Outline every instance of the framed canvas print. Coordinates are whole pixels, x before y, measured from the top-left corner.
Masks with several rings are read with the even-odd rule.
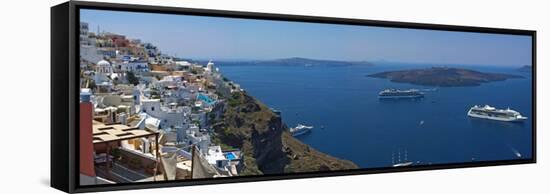
[[[52,186],[67,192],[82,192],[270,180],[454,168],[535,163],[536,159],[536,55],[536,31],[304,16],[73,1],[52,7],[51,105],[52,109],[51,143]]]

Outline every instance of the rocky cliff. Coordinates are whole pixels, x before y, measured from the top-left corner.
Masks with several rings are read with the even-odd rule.
[[[266,106],[245,92],[237,92],[226,98],[225,105],[222,116],[212,123],[215,132],[214,141],[228,148],[240,148],[244,154],[244,167],[240,175],[277,174],[295,172],[326,171],[333,170],[354,169],[359,167],[352,162],[336,158],[320,152],[301,142],[290,135],[287,127],[283,122],[281,117],[274,113]]]

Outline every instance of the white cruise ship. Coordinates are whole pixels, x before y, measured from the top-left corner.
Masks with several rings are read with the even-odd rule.
[[[471,107],[467,114],[471,117],[486,119],[501,121],[514,122],[518,122],[526,120],[528,118],[523,116],[518,112],[509,108],[505,109],[498,109],[494,107],[492,107],[488,105],[483,106],[479,106],[475,105],[474,107]]]
[[[312,126],[308,126],[300,124],[299,124],[294,128],[290,128],[290,132],[292,135],[293,136],[297,136],[305,134],[309,132],[310,132],[310,130],[314,127]]]
[[[384,90],[379,92],[378,97],[381,99],[395,99],[414,98],[420,98],[424,97],[424,93],[419,91],[418,89],[398,90],[400,89],[386,89]]]

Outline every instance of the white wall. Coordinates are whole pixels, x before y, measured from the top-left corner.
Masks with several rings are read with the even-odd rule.
[[[538,119],[538,147],[539,163],[534,165],[523,165],[415,172],[308,179],[231,184],[114,192],[115,193],[220,193],[261,194],[276,193],[334,193],[341,194],[345,192],[366,193],[516,193],[541,193],[549,190],[550,169],[548,149],[550,138],[546,131],[550,126],[548,118],[550,107],[549,103],[550,96],[546,84],[550,84],[548,58],[550,39],[550,27],[548,5],[542,0],[509,1],[501,0],[455,0],[451,1],[429,0],[402,0],[366,1],[340,0],[334,1],[304,0],[126,0],[119,2],[230,10],[310,15],[445,24],[507,28],[533,29],[538,31]],[[0,20],[2,25],[1,36],[3,69],[0,74],[2,93],[0,99],[2,110],[2,129],[6,134],[0,143],[2,175],[0,179],[2,193],[60,193],[49,187],[49,110],[49,30],[49,6],[63,2],[63,0],[26,0],[24,1],[3,1]],[[33,105],[33,112],[28,112],[30,106],[18,107],[24,103]]]

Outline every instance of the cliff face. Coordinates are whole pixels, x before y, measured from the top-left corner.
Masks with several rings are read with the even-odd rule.
[[[240,175],[275,174],[297,172],[321,171],[334,170],[353,169],[359,167],[350,161],[338,159],[317,151],[296,139],[289,134],[288,129],[284,124],[281,117],[275,114],[266,106],[244,92],[233,93],[228,99],[222,117],[213,124],[215,132],[214,139],[223,145],[241,149],[244,154],[244,167]]]

